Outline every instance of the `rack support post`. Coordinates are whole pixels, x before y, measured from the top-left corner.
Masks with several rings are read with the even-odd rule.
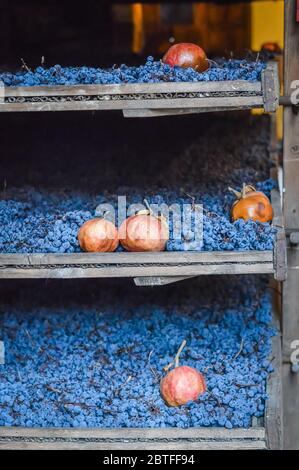
[[[299,246],[288,243],[288,268],[287,279],[283,286],[283,297],[282,301],[283,311],[283,389],[283,413],[284,449],[299,449],[298,425],[299,421],[299,373],[292,372],[291,363],[291,356],[296,340],[299,340]],[[299,232],[299,115],[293,112],[292,107],[284,107],[284,146],[283,150],[284,174],[284,214],[287,233]],[[299,63],[298,59],[299,41],[299,25],[296,21],[297,0],[285,0],[285,21],[284,68],[284,93],[290,96],[294,89],[294,81],[299,79]],[[299,360],[299,351],[297,356]]]

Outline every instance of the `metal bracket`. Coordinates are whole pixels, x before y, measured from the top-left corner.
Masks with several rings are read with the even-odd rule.
[[[295,104],[291,101],[291,98],[292,97],[283,95],[279,97],[279,105],[286,107],[292,107],[292,110],[295,115],[297,115],[299,111],[299,103]]]

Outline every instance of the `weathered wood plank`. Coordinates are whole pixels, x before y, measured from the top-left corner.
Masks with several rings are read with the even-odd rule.
[[[250,439],[261,440],[265,439],[265,429],[261,427],[242,428],[228,429],[220,427],[210,428],[202,428],[198,427],[188,428],[125,428],[45,428],[3,427],[0,426],[0,438],[7,437],[16,438],[20,437],[29,438],[37,438],[41,437],[57,439],[78,439],[82,438],[97,439],[112,439],[116,440],[121,439],[158,439],[162,440],[171,439],[201,439],[205,440],[214,439],[222,440],[231,439],[239,440]]]
[[[245,252],[178,252],[146,253],[86,253],[64,254],[0,254],[0,278],[4,279],[21,278],[66,278],[137,277],[159,277],[163,276],[182,277],[215,274],[274,273],[273,251],[247,251]]]
[[[164,277],[160,276],[158,277],[140,277],[134,278],[134,282],[136,286],[144,286],[142,287],[151,286],[159,286],[166,285],[181,281],[195,277],[193,276],[172,276]]]
[[[240,109],[259,108],[263,107],[263,96],[241,96],[239,97],[222,97],[196,98],[142,99],[103,100],[75,101],[45,102],[28,102],[0,103],[0,112],[38,112],[61,111],[100,111],[148,108],[155,109],[166,108],[204,108],[208,109],[219,108],[235,108]]]
[[[129,277],[174,276],[192,277],[202,275],[217,275],[224,274],[228,275],[247,274],[270,274],[274,273],[273,263],[267,263],[263,264],[240,264],[198,265],[194,264],[187,266],[144,266],[128,267],[124,266],[114,267],[108,266],[103,268],[99,267],[93,268],[83,268],[77,267],[73,268],[67,267],[48,268],[40,269],[32,268],[28,269],[8,267],[4,269],[0,269],[0,279],[23,279],[27,278],[36,279],[61,279],[84,278],[116,278]]]
[[[284,220],[281,203],[281,197],[279,191],[275,189],[271,191],[271,203],[273,208],[274,214],[273,220],[272,222],[273,226],[280,228],[284,228]]]
[[[277,450],[282,449],[283,445],[282,401],[282,378],[281,371],[282,365],[281,342],[281,334],[279,334],[272,339],[272,363],[274,370],[269,376],[267,382],[267,388],[268,400],[266,401],[265,420],[266,429],[267,447],[270,449]],[[278,312],[274,312],[275,317],[274,320],[274,325],[280,332],[280,326],[278,316]]]
[[[262,86],[264,101],[264,108],[266,112],[275,112],[278,106],[279,102],[279,90],[278,69],[278,65],[274,62],[270,62],[267,67],[262,73]]]
[[[234,81],[204,82],[176,82],[154,83],[117,84],[97,85],[52,86],[18,87],[5,87],[5,95],[9,97],[56,96],[75,96],[80,95],[84,96],[114,94],[154,93],[165,93],[204,92],[212,92],[219,91],[224,92],[239,91],[237,92],[247,91],[259,93],[262,89],[261,82],[249,82],[245,80],[238,80]]]
[[[182,109],[178,108],[158,109],[123,109],[123,116],[126,118],[141,118],[156,117],[181,115],[197,114],[202,113],[213,112],[236,111],[241,110],[251,109],[250,105],[247,109],[244,105],[240,108],[231,106],[229,107],[223,107],[203,108],[205,107],[197,108],[186,108]]]
[[[227,441],[219,442],[215,441],[205,442],[200,441],[190,442],[181,441],[177,441],[168,443],[166,442],[162,443],[141,441],[132,443],[123,442],[115,443],[92,443],[88,442],[66,443],[18,442],[9,442],[0,443],[0,449],[3,450],[107,450],[158,450],[173,451],[212,450],[266,450],[266,445],[265,441],[232,441],[234,442]]]
[[[283,343],[284,359],[289,363],[284,365],[284,387],[283,391],[284,403],[284,434],[285,440],[284,449],[299,449],[299,436],[298,432],[299,412],[299,374],[292,374],[290,366],[290,357],[291,343],[299,338],[299,322],[298,317],[299,295],[299,269],[289,268],[288,273],[288,279],[283,285]],[[287,232],[299,229],[299,114],[293,111],[292,107],[284,107],[284,148],[283,152],[284,164],[284,210]],[[299,25],[296,21],[296,12],[297,4],[296,0],[285,0],[285,15],[284,64],[284,94],[290,96],[293,91],[292,82],[298,80],[299,74],[299,61],[295,59],[299,49]],[[288,265],[295,265],[296,251],[289,246],[288,253]]]
[[[109,253],[79,253],[65,254],[61,253],[45,254],[41,253],[27,254],[0,254],[0,266],[5,265],[30,265],[28,266],[38,265],[75,264],[107,263],[108,264],[132,264],[136,263],[140,264],[173,263],[177,264],[182,263],[269,263],[273,262],[273,255],[272,251],[253,251],[240,251],[188,252],[151,252],[137,253],[131,252]]]
[[[271,190],[271,201],[274,211],[273,226],[277,227],[278,231],[276,236],[276,240],[274,250],[275,279],[278,281],[285,281],[287,276],[287,248],[286,237],[284,227],[284,220],[282,212],[281,203],[281,199],[280,194],[278,190]]]
[[[0,254],[0,278],[58,278],[131,277],[159,277],[163,276],[182,277],[215,274],[274,273],[273,253],[269,251],[249,251],[245,252],[185,252],[139,253],[86,253],[64,254]]]
[[[262,449],[266,448],[265,437],[265,428],[235,429],[229,430],[222,428],[193,428],[187,429],[171,428],[149,429],[55,429],[13,428],[0,428],[0,449],[15,449],[102,449],[106,450],[115,449],[125,449],[129,450],[138,449],[192,450],[201,449]]]

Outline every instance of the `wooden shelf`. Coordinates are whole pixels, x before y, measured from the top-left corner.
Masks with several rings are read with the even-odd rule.
[[[142,253],[131,253],[127,252],[105,253],[45,254],[40,253],[28,254],[0,254],[0,279],[21,279],[28,278],[33,279],[42,278],[60,279],[83,278],[134,278],[136,285],[162,285],[201,275],[242,274],[274,274],[275,279],[279,281],[285,280],[286,272],[286,240],[281,211],[280,193],[274,189],[271,194],[271,200],[275,215],[272,225],[277,227],[276,239],[273,251],[254,251],[174,252]]]
[[[202,275],[223,274],[241,274],[276,273],[275,257],[272,251],[229,252],[173,252],[151,253],[87,253],[65,254],[0,254],[0,279],[25,278],[55,278],[59,279],[78,278],[119,278],[124,277],[143,278],[157,278],[151,280],[155,284],[165,283],[159,278],[168,277],[172,278],[183,277],[190,277]]]
[[[262,108],[268,112],[273,112],[277,109],[279,100],[279,93],[277,65],[270,62],[262,73],[261,82],[235,81],[203,82],[136,84],[104,85],[48,86],[26,87],[5,87],[0,100],[0,112],[35,112],[58,111],[83,111],[122,110],[125,117],[145,117],[213,111],[238,110],[256,108]]]
[[[65,450],[113,450],[117,449],[126,450],[150,449],[161,450],[201,450],[222,449],[229,450],[280,449],[282,445],[281,424],[281,338],[279,334],[272,339],[272,355],[274,371],[268,378],[267,385],[268,397],[264,418],[258,420],[254,419],[250,428],[229,429],[223,428],[190,428],[186,429],[174,428],[148,428],[142,429],[124,428],[115,429],[77,428],[38,428],[0,427],[0,449]],[[275,309],[275,326],[278,326],[277,313]]]

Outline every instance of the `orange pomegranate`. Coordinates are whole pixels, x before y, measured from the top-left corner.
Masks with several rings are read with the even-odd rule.
[[[192,68],[199,72],[203,72],[209,69],[209,62],[206,55],[205,51],[199,46],[195,44],[191,43],[179,43],[171,46],[168,50],[164,56],[162,60],[166,64],[173,66],[179,66],[185,68],[191,67]]]
[[[80,228],[78,232],[78,238],[81,249],[87,252],[111,252],[115,251],[119,244],[118,236],[118,232],[114,224],[108,220],[104,218],[94,218],[84,223]]]
[[[189,366],[179,366],[179,356],[187,341],[184,340],[176,356],[174,364],[171,364],[165,368],[167,370],[175,364],[175,368],[170,371],[160,382],[160,393],[165,402],[170,406],[176,407],[198,399],[198,397],[206,391],[206,384],[204,376],[194,368]]]
[[[135,252],[156,252],[165,250],[166,244],[169,238],[169,230],[166,221],[163,217],[155,216],[150,209],[140,211],[135,215],[131,216],[122,223],[119,229],[119,237],[121,245],[128,251]]]
[[[252,186],[243,184],[241,192],[239,192],[231,188],[228,189],[234,193],[237,199],[233,204],[231,211],[231,216],[233,221],[240,219],[248,220],[250,219],[255,221],[264,222],[268,222],[272,221],[273,217],[273,209],[270,201],[268,197],[262,192],[257,190]]]

